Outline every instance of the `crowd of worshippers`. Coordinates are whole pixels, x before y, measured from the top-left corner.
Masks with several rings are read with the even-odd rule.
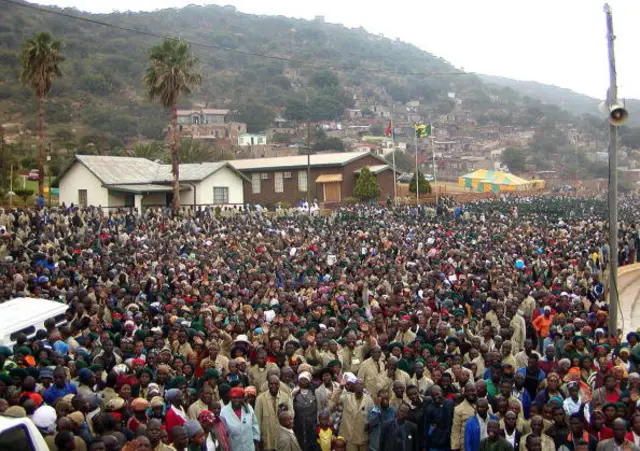
[[[50,320],[32,335],[19,334],[12,345],[0,347],[0,416],[31,420],[51,450],[259,451],[576,450],[640,450],[640,336],[636,331],[608,330],[607,263],[617,255],[619,265],[636,262],[640,248],[636,219],[640,199],[632,196],[621,199],[618,249],[609,249],[605,203],[599,197],[511,197],[461,204],[445,198],[433,207],[362,205],[340,208],[329,215],[271,214],[244,209],[230,215],[206,208],[171,214],[157,208],[138,213],[71,207],[0,211],[0,300],[32,296],[68,304],[64,326]]]

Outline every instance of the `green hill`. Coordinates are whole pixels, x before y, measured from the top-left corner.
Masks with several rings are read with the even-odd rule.
[[[277,16],[261,16],[239,13],[232,7],[192,5],[181,9],[168,9],[151,12],[94,15],[71,9],[39,7],[26,3],[1,2],[0,20],[0,122],[24,124],[28,136],[35,128],[35,102],[31,92],[20,86],[18,79],[20,64],[19,53],[23,40],[38,31],[48,31],[65,43],[64,77],[56,81],[46,106],[47,136],[56,149],[81,150],[90,142],[103,151],[118,149],[137,137],[161,139],[168,123],[166,111],[147,100],[142,80],[149,48],[162,40],[159,36],[175,36],[193,42],[192,50],[199,58],[203,81],[201,87],[182,106],[197,104],[234,110],[239,121],[247,122],[250,131],[259,131],[270,125],[276,116],[284,114],[291,119],[338,119],[354,102],[354,94],[372,104],[387,105],[419,100],[425,114],[435,117],[456,107],[447,94],[452,90],[463,103],[458,107],[475,117],[479,124],[534,126],[544,120],[553,124],[571,121],[557,106],[522,96],[512,89],[486,84],[476,75],[462,74],[446,61],[409,44],[339,25]],[[114,26],[104,26],[90,21],[104,22]],[[79,16],[81,21],[64,15]]]
[[[604,98],[599,100],[576,92],[568,89],[536,82],[516,80],[503,77],[487,75],[480,75],[480,78],[486,83],[510,88],[522,94],[539,100],[547,104],[554,104],[575,115],[581,115],[585,114],[598,115],[599,113],[598,107]],[[626,106],[630,113],[629,121],[630,125],[640,126],[640,100],[634,99],[626,99]]]

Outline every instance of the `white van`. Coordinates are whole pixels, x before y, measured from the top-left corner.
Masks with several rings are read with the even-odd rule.
[[[36,298],[28,298],[24,297],[9,300],[0,304],[0,345],[12,347],[16,341],[15,339],[19,333],[24,333],[29,339],[33,338],[38,330],[45,329],[44,324],[46,320],[53,318],[58,326],[66,324],[65,312],[68,310],[68,305],[54,301]]]
[[[47,444],[37,428],[29,418],[12,418],[0,416],[0,449],[4,451],[49,451]]]

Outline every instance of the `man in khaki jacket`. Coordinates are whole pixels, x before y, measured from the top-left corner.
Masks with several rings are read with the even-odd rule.
[[[256,401],[255,412],[260,428],[262,446],[265,451],[276,449],[276,442],[280,433],[280,425],[278,419],[279,411],[284,404],[292,416],[294,415],[292,397],[288,394],[280,389],[280,381],[277,376],[271,375],[268,379],[268,390],[257,397]]]
[[[464,388],[464,396],[465,398],[454,410],[451,438],[451,451],[458,451],[463,449],[464,441],[464,433],[467,421],[476,414],[475,405],[477,397],[476,387],[474,382],[467,382]]]
[[[267,381],[269,370],[273,368],[278,368],[276,364],[267,361],[267,353],[266,349],[262,348],[256,352],[256,364],[250,367],[248,374],[249,384],[257,388],[258,392],[261,393],[263,384]]]
[[[354,392],[350,393],[344,390],[344,381],[342,385],[342,392],[340,396],[339,401],[343,408],[343,415],[338,434],[344,438],[347,444],[346,451],[367,451],[368,447],[369,435],[367,426],[369,414],[375,406],[373,399],[369,394],[364,393],[364,385],[359,379],[354,382]]]
[[[380,346],[375,346],[371,352],[371,356],[362,363],[357,375],[359,379],[361,379],[368,394],[373,397],[377,394],[378,387],[377,387],[379,376],[385,372],[385,363],[381,358],[382,354]]]

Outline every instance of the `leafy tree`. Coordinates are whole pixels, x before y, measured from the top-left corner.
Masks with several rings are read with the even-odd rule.
[[[252,102],[242,105],[237,108],[237,113],[232,116],[233,119],[247,124],[247,131],[250,133],[258,133],[266,130],[273,122],[275,115],[272,110],[261,104],[255,102]]]
[[[415,160],[411,158],[408,154],[399,150],[393,152],[386,155],[385,158],[391,166],[393,163],[393,154],[395,154],[396,172],[412,172],[415,167]]]
[[[21,56],[22,60],[22,66],[20,77],[22,84],[31,88],[35,93],[37,102],[38,154],[38,167],[40,174],[44,174],[44,104],[46,96],[51,90],[54,80],[62,76],[60,66],[65,58],[61,55],[62,41],[53,39],[52,35],[47,32],[39,32],[32,38],[26,40],[23,44]],[[42,176],[38,183],[38,191],[41,196],[44,192],[44,181]]]
[[[338,78],[335,73],[327,69],[315,72],[311,77],[311,84],[318,88],[322,89],[331,88],[335,88],[339,86],[339,82]]]
[[[339,152],[345,151],[345,147],[343,142],[339,138],[333,137],[325,137],[325,138],[315,141],[312,147],[314,152],[324,151],[328,150],[337,151],[341,151]]]
[[[424,174],[418,170],[417,172],[419,183],[418,181],[419,191],[420,194],[427,194],[431,193],[431,186],[429,182],[424,178]],[[412,193],[416,193],[416,174],[415,172],[409,184],[409,191]]]
[[[523,172],[525,169],[526,160],[526,156],[522,150],[517,148],[509,147],[503,150],[501,161],[508,167],[510,171],[515,172]]]
[[[191,53],[187,43],[171,39],[165,39],[163,43],[152,47],[149,54],[149,64],[144,79],[149,97],[152,101],[158,99],[163,107],[171,110],[171,160],[173,180],[173,200],[172,209],[175,214],[180,208],[179,175],[180,154],[179,149],[179,139],[177,117],[177,107],[181,96],[191,94],[192,87],[200,85],[202,77],[196,70],[198,60],[196,56]]]
[[[375,177],[371,172],[368,167],[361,168],[360,174],[356,181],[354,189],[354,195],[362,201],[369,200],[373,200],[378,198],[380,194],[380,188]]]
[[[34,190],[30,188],[14,188],[14,193],[22,199],[25,204],[26,204],[29,198],[34,194]],[[42,176],[41,179],[43,178]]]

